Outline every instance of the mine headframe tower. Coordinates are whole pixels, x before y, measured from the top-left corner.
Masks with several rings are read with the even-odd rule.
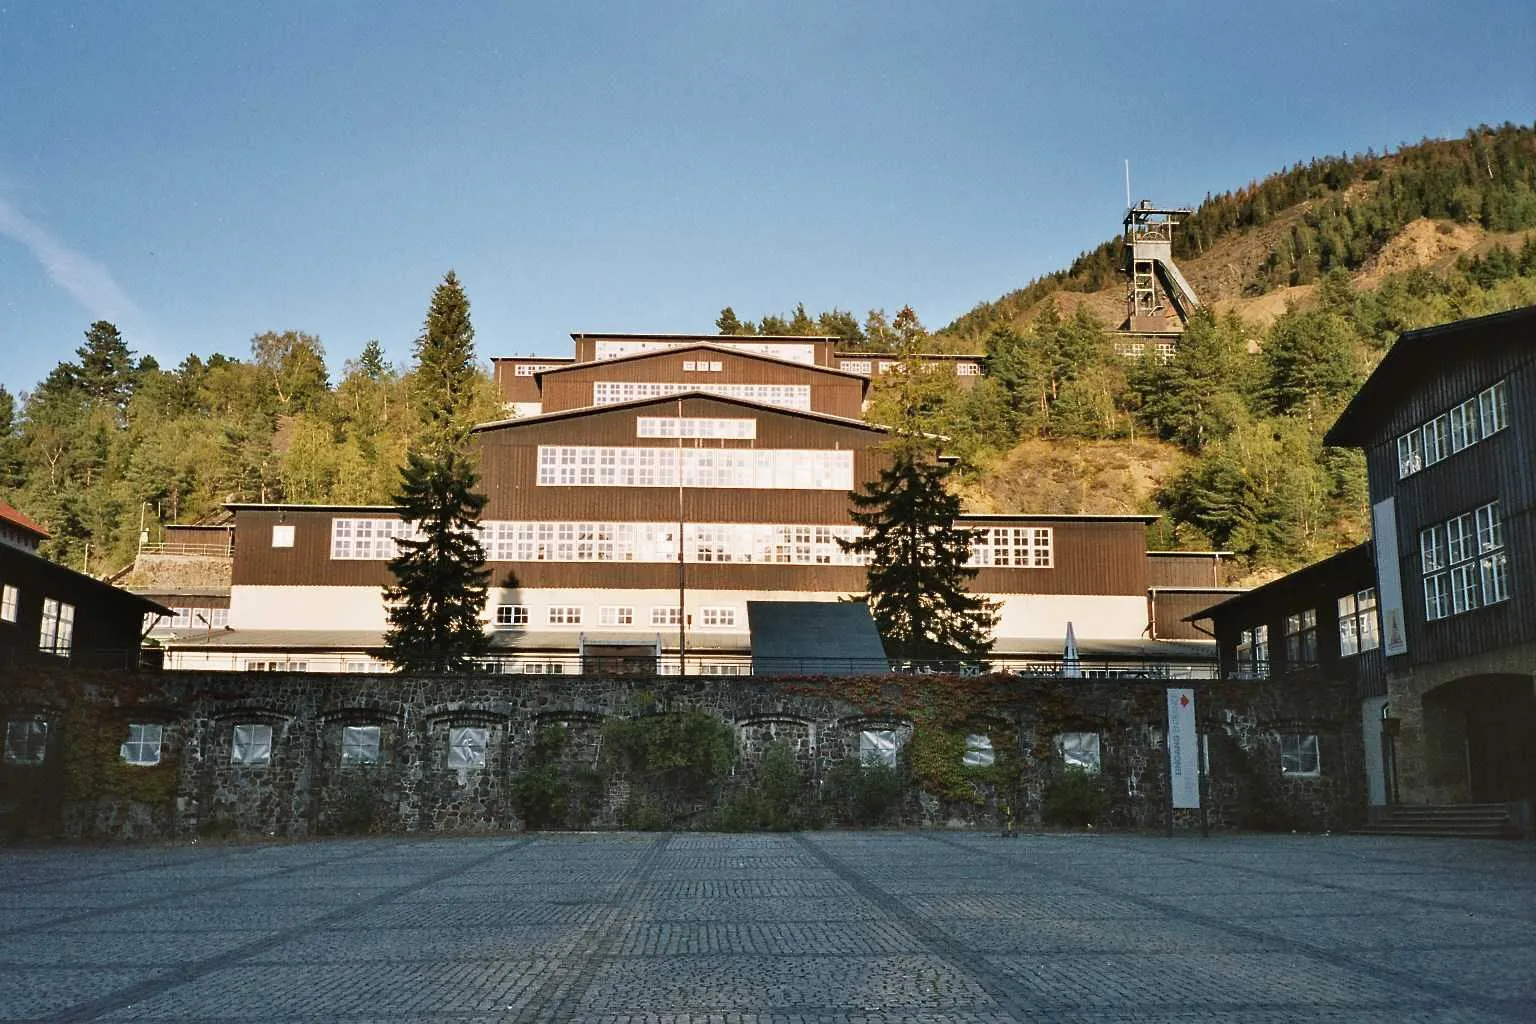
[[[1124,220],[1124,243],[1123,268],[1130,278],[1127,300],[1127,320],[1124,331],[1135,334],[1178,334],[1200,303],[1171,256],[1174,227],[1195,211],[1189,208],[1160,208],[1143,199],[1128,210]],[[1170,305],[1179,318],[1170,324],[1168,314]]]

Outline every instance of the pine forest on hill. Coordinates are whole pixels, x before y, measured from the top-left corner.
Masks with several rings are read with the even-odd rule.
[[[1234,192],[1207,198],[1176,234],[1176,258],[1207,306],[1192,319],[1173,362],[1125,359],[1110,344],[1124,294],[1118,238],[1081,255],[1070,267],[975,309],[931,335],[910,309],[858,318],[844,309],[741,320],[729,306],[716,322],[724,334],[836,335],[851,349],[911,355],[919,351],[986,352],[989,374],[966,392],[937,374],[896,374],[877,383],[871,418],[945,434],[962,467],[960,490],[969,510],[979,512],[1161,512],[1154,545],[1235,550],[1256,578],[1323,557],[1366,536],[1365,480],[1359,453],[1322,447],[1321,437],[1360,382],[1401,331],[1536,303],[1536,127],[1505,125],[1378,155],[1313,159]],[[231,501],[385,503],[396,488],[408,441],[423,425],[413,371],[389,366],[375,341],[333,381],[321,340],[296,330],[254,337],[248,358],[189,356],[171,370],[136,355],[114,325],[97,321],[76,353],[19,400],[0,387],[0,496],[43,523],[53,535],[44,551],[56,560],[103,575],[131,562],[143,520],[152,541],[163,523],[192,521]],[[474,403],[481,420],[501,415],[488,375]]]

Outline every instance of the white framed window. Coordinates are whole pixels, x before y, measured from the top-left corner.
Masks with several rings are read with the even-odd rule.
[[[844,371],[869,376],[873,373],[872,360],[843,359],[839,363],[839,368]]]
[[[45,598],[43,602],[39,641],[39,652],[68,657],[71,651],[75,609],[73,605],[50,598]]]
[[[1337,599],[1340,655],[1346,657],[1378,648],[1380,641],[1376,593],[1373,587]]]
[[[606,626],[628,626],[634,624],[634,607],[622,606],[604,606],[599,609],[599,625]]]
[[[866,766],[882,766],[895,769],[897,763],[898,742],[895,731],[887,729],[867,729],[861,731],[859,743],[859,761]]]
[[[17,587],[10,585],[4,585],[0,590],[0,620],[16,623],[18,615],[19,593]]]
[[[583,609],[579,606],[552,606],[547,609],[546,623],[552,625],[580,625],[583,620]]]
[[[1509,598],[1508,558],[1504,543],[1499,501],[1494,501],[1421,530],[1419,538],[1426,621],[1434,621],[1503,601]]]
[[[499,628],[508,628],[520,626],[525,626],[529,624],[529,610],[527,606],[518,604],[502,604],[495,607],[494,625]]]
[[[341,764],[346,765],[369,765],[378,763],[380,759],[381,727],[376,725],[366,726],[344,726],[342,731]]]
[[[1398,470],[1400,478],[1405,478],[1421,470],[1424,465],[1422,439],[1417,429],[1399,437],[1397,442],[1398,456]]]
[[[730,627],[736,625],[736,609],[732,607],[703,607],[701,611],[701,622],[704,627]]]
[[[446,757],[446,767],[453,769],[472,769],[485,767],[487,757],[489,731],[486,727],[452,727],[449,731],[449,739]]]
[[[957,376],[981,376],[981,368],[979,364],[970,362],[958,362],[955,367],[955,372]]]
[[[40,765],[46,759],[49,723],[45,720],[29,718],[15,718],[7,721],[4,754],[5,763],[17,765]]]
[[[1240,631],[1236,654],[1236,666],[1238,678],[1261,679],[1269,678],[1269,645],[1268,626],[1260,624]]]
[[[757,435],[757,419],[743,417],[727,418],[640,416],[637,420],[637,438],[690,438],[755,439]]]
[[[1480,440],[1477,399],[1469,399],[1451,410],[1449,414],[1450,436],[1450,448],[1452,453],[1458,452]]]
[[[681,610],[677,607],[652,607],[651,612],[651,626],[677,626],[681,624]]]
[[[421,540],[420,532],[411,524],[397,518],[376,518],[333,518],[332,524],[330,557],[334,560],[386,560],[394,558],[399,552],[397,539]]]
[[[693,360],[686,360],[682,362],[682,370],[685,372],[691,372],[695,371],[698,364]]]
[[[989,767],[995,763],[996,757],[992,742],[989,736],[982,734],[968,734],[965,741],[965,750],[962,757],[962,765],[968,767]]]
[[[527,675],[556,675],[565,674],[566,670],[565,664],[561,662],[545,661],[526,661],[518,663],[515,667],[515,672]]]
[[[531,377],[543,372],[559,368],[561,364],[532,364],[525,363],[521,364],[516,364],[514,368],[514,376],[523,377]]]
[[[1051,568],[1053,564],[1053,528],[1033,527],[996,527],[974,530],[971,545],[971,555],[968,565],[980,567]]]
[[[1478,394],[1479,423],[1482,436],[1486,437],[1503,429],[1508,426],[1508,402],[1506,384],[1501,380]]]
[[[276,548],[290,548],[294,547],[295,529],[294,524],[273,524],[271,535],[271,547]]]
[[[120,746],[120,758],[126,764],[138,766],[154,766],[159,764],[161,760],[163,733],[163,726],[159,724],[143,723],[133,723],[128,726],[128,737]]]
[[[1280,736],[1281,769],[1282,775],[1296,777],[1315,777],[1320,775],[1320,765],[1318,743],[1318,737],[1314,734],[1288,734]]]
[[[232,731],[231,764],[245,766],[264,766],[270,764],[272,753],[272,742],[273,730],[270,724],[235,724]]]

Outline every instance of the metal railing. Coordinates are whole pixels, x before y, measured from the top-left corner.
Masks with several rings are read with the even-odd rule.
[[[175,542],[147,542],[138,546],[139,554],[175,555],[203,557],[233,557],[233,541],[225,543],[217,544],[206,544]]]

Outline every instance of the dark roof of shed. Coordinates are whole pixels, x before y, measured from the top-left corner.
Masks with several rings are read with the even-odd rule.
[[[1518,309],[1405,332],[1386,354],[1323,438],[1326,445],[1344,447],[1360,447],[1367,443],[1373,426],[1392,411],[1395,398],[1401,391],[1423,377],[1436,371],[1445,360],[1464,353],[1467,346],[1477,347],[1511,342],[1511,332],[1526,332],[1525,343],[1536,349],[1536,305]]]
[[[1247,607],[1264,605],[1290,594],[1329,597],[1341,596],[1338,586],[1345,579],[1374,586],[1374,562],[1371,542],[1367,541],[1260,586],[1210,606],[1186,617],[1181,621],[1193,621],[1205,618],[1224,618]]]
[[[750,601],[747,605],[752,658],[785,663],[825,660],[829,662],[883,662],[887,656],[866,602]]]
[[[694,351],[706,351],[813,371],[856,381],[867,387],[870,380],[864,375],[814,363],[806,363],[736,347],[727,342],[712,340],[683,342],[671,348],[646,350],[602,359],[564,364],[534,375],[541,379],[547,375],[571,372],[648,359],[679,355]],[[761,343],[761,338],[745,339],[740,343]]]
[[[477,424],[470,429],[472,433],[483,432],[624,411],[659,405],[675,405],[679,399],[703,399],[733,405],[758,413],[772,413],[881,433],[892,433],[891,428],[855,419],[814,411],[796,409],[697,390],[689,390],[670,395],[648,397],[601,405],[582,406],[530,416],[498,420]]]

